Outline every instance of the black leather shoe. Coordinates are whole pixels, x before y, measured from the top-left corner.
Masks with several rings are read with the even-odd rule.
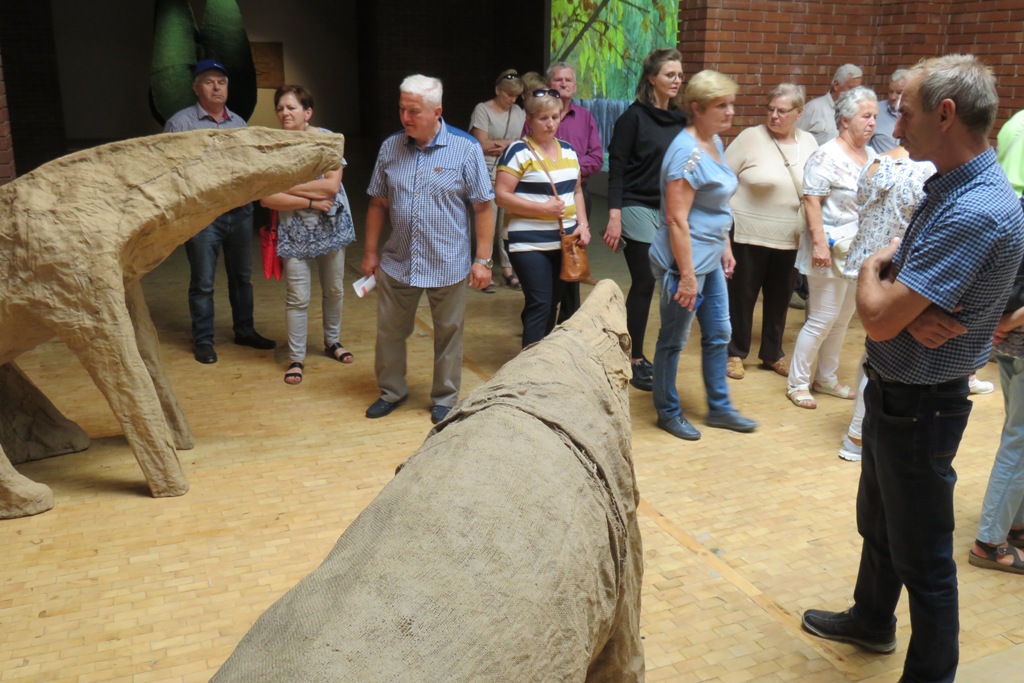
[[[236,335],[233,342],[237,345],[246,346],[262,350],[268,350],[276,348],[276,342],[260,335],[254,331],[254,332],[244,335]]]
[[[836,641],[852,643],[870,651],[885,654],[893,652],[897,647],[895,627],[882,631],[869,631],[858,625],[848,610],[843,612],[832,612],[812,609],[804,612],[802,622],[804,629],[819,637]]]
[[[207,343],[194,345],[194,357],[196,361],[205,364],[211,364],[216,363],[218,359],[213,344]]]
[[[756,421],[742,416],[736,410],[728,413],[714,414],[709,414],[706,423],[710,427],[726,429],[738,432],[745,433],[753,432],[759,424]]]
[[[445,419],[452,409],[452,407],[439,405],[436,405],[432,407],[430,415],[431,417],[431,422],[436,425]]]
[[[657,426],[676,437],[684,440],[693,441],[699,440],[701,436],[700,432],[681,415],[668,419],[659,417],[657,421]]]
[[[377,399],[366,411],[365,416],[372,419],[384,417],[388,415],[408,398],[404,397],[395,402],[389,402],[382,398]]]

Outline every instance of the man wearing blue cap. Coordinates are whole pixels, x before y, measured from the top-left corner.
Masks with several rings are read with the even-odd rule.
[[[191,268],[191,274],[188,294],[191,319],[194,357],[198,362],[209,364],[218,361],[214,345],[214,282],[219,251],[223,248],[227,275],[235,344],[261,349],[273,349],[277,343],[260,335],[254,330],[253,311],[253,291],[251,280],[252,204],[247,204],[221,215],[211,224],[186,242],[186,251]],[[165,124],[164,132],[181,132],[200,129],[229,129],[246,127],[246,122],[227,108],[228,78],[226,68],[215,59],[204,59],[197,64],[194,71],[193,90],[197,98],[197,103],[174,114]]]

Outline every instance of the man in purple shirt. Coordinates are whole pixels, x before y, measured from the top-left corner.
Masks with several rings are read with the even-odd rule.
[[[562,103],[561,120],[556,137],[569,143],[577,154],[581,171],[582,187],[587,218],[591,216],[591,203],[587,182],[589,177],[601,170],[604,161],[602,145],[596,122],[590,112],[572,101],[577,89],[575,73],[573,68],[565,62],[558,62],[549,66],[546,73],[549,87],[559,92]],[[568,283],[563,289],[563,296],[559,310],[557,323],[565,322],[580,306],[579,283]]]

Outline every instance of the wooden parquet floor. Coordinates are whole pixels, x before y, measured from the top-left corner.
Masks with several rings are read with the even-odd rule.
[[[192,489],[183,498],[153,499],[106,403],[72,355],[56,342],[21,357],[20,367],[95,440],[88,451],[21,466],[21,472],[54,488],[56,509],[31,518],[0,523],[0,682],[205,681],[215,672],[256,618],[278,597],[320,563],[343,530],[392,477],[395,467],[415,450],[429,431],[431,332],[426,300],[409,348],[410,401],[385,420],[367,421],[362,412],[377,396],[373,371],[375,301],[346,296],[342,339],[357,357],[353,365],[335,363],[320,353],[318,311],[313,309],[306,379],[298,388],[282,383],[286,351],[261,352],[232,345],[224,276],[218,278],[218,363],[209,367],[194,362],[189,349],[186,260],[180,250],[145,279],[147,294],[162,341],[165,365],[197,438],[195,450],[179,452]],[[746,379],[730,383],[736,406],[761,424],[751,436],[706,428],[701,442],[683,443],[656,429],[650,395],[631,388],[635,468],[642,498],[640,521],[646,555],[642,623],[649,681],[712,681],[892,682],[898,678],[910,631],[905,599],[899,611],[899,650],[892,656],[865,655],[851,646],[826,643],[801,633],[798,614],[808,607],[843,608],[850,603],[860,548],[853,517],[859,465],[836,458],[853,403],[823,396],[816,411],[800,410],[785,400],[785,379],[750,365]],[[977,398],[958,461],[956,557],[960,567],[963,681],[996,681],[996,669],[1018,668],[1024,636],[1024,579],[971,567],[965,562],[1001,426],[1003,409],[999,392]],[[469,294],[463,391],[479,385],[518,351],[520,294],[503,287],[495,295]],[[257,329],[281,342],[285,339],[283,283],[257,281]],[[686,411],[699,427],[706,413],[696,343],[691,343],[681,364],[680,387]],[[599,246],[592,249],[595,273],[629,286],[623,261]],[[843,350],[842,377],[851,382],[864,337],[855,319]],[[787,349],[803,321],[802,312],[791,311]],[[347,282],[354,280],[362,248],[352,245]],[[648,337],[649,355],[658,324],[654,311]],[[982,369],[982,379],[996,380],[995,367]]]

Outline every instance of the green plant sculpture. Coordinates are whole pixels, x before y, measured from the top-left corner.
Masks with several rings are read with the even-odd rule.
[[[195,102],[192,86],[194,65],[201,59],[213,58],[223,63],[229,72],[230,81],[228,109],[247,120],[255,109],[257,97],[256,75],[251,50],[240,11],[235,0],[206,0],[202,26],[198,27],[188,0],[157,0],[155,9],[153,54],[150,73],[150,105],[155,118],[162,126],[171,115]]]

